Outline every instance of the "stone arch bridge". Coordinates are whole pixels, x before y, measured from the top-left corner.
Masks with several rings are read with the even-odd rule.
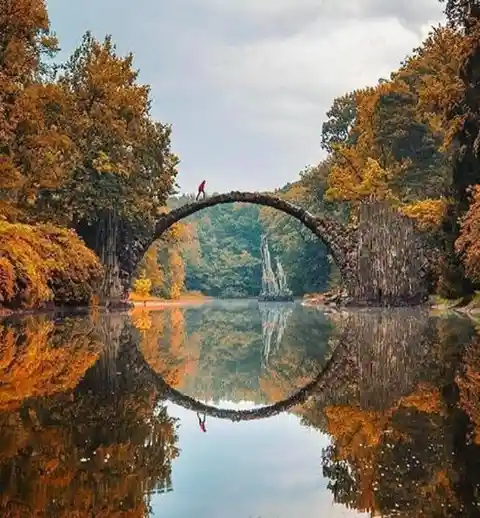
[[[414,305],[424,302],[428,296],[428,279],[430,267],[427,257],[427,247],[423,236],[416,230],[412,221],[385,205],[366,203],[360,206],[357,225],[347,225],[327,215],[314,215],[303,208],[270,194],[233,191],[229,193],[216,195],[197,202],[192,202],[163,215],[157,221],[154,232],[149,238],[144,240],[137,251],[131,274],[149,247],[175,224],[195,213],[215,205],[240,202],[271,207],[297,219],[324,243],[340,271],[343,283],[343,291],[342,302],[363,305],[397,306]]]

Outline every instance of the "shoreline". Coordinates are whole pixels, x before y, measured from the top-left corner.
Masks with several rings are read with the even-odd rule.
[[[434,312],[455,314],[460,317],[468,317],[472,319],[480,317],[480,305],[469,303],[462,306],[458,305],[458,301],[454,301],[441,303],[436,302],[431,299],[422,304],[413,306],[401,306],[401,308],[420,309],[426,309]],[[329,313],[334,313],[349,310],[349,311],[356,310],[358,311],[368,309],[396,309],[392,307],[343,305],[343,304],[330,301],[327,294],[314,294],[306,295],[302,300],[301,305],[305,307],[317,308]]]
[[[162,309],[166,307],[171,307],[189,305],[199,305],[204,304],[210,302],[215,299],[212,297],[186,297],[176,300],[160,300],[134,301],[130,301],[134,306],[129,310],[139,309]]]
[[[0,308],[0,319],[11,317],[21,317],[39,315],[62,316],[87,314],[93,311],[104,313],[125,313],[141,309],[150,310],[159,310],[171,307],[198,306],[217,300],[223,300],[208,296],[200,297],[192,297],[186,296],[176,300],[161,299],[139,300],[129,300],[124,307],[90,306],[51,306],[42,308],[20,309],[13,310],[5,308]],[[351,311],[371,309],[395,309],[378,306],[364,306],[344,305],[330,302],[321,294],[315,294],[299,299],[300,304],[305,307],[316,308],[327,313],[335,313],[347,310]],[[413,309],[427,309],[434,312],[455,314],[460,317],[480,318],[480,306],[467,304],[463,306],[457,306],[454,302],[436,303],[431,300],[420,305],[403,307]]]
[[[142,301],[134,300],[128,300],[123,307],[116,307],[110,308],[104,305],[98,306],[51,306],[40,308],[16,309],[0,308],[0,319],[9,317],[41,315],[66,315],[87,314],[93,311],[104,313],[128,312],[138,308],[153,309],[161,309],[172,306],[193,305],[198,305],[212,301],[213,297],[190,297],[186,296],[176,300],[161,300],[163,299]]]

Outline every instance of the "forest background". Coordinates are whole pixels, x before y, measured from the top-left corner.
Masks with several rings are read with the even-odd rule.
[[[7,0],[0,5],[0,252],[0,305],[12,307],[37,307],[47,303],[80,304],[92,301],[100,285],[102,294],[117,293],[125,287],[122,267],[129,259],[136,236],[149,234],[160,213],[193,200],[191,195],[178,195],[176,184],[179,160],[170,147],[171,125],[151,119],[149,87],[139,83],[132,55],[119,56],[110,35],[100,42],[87,32],[81,45],[64,64],[55,59],[60,44],[52,33],[44,0]],[[478,158],[480,146],[480,89],[475,78],[480,70],[479,15],[471,4],[452,0],[445,5],[449,26],[434,28],[426,40],[389,76],[376,84],[334,99],[318,138],[327,158],[300,171],[299,180],[280,188],[275,194],[316,213],[326,212],[345,221],[354,221],[360,200],[382,200],[417,222],[439,250],[436,275],[431,290],[447,298],[472,295],[480,280],[480,173]],[[282,261],[294,295],[321,291],[339,284],[339,275],[324,246],[296,222],[274,210],[235,204],[207,209],[178,225],[149,249],[132,281],[139,291],[174,300],[189,290],[213,296],[236,297],[258,295],[261,280],[260,235],[267,234],[274,253]]]

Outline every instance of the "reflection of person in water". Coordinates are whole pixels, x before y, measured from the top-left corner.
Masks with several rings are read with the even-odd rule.
[[[199,423],[200,429],[204,432],[208,431],[206,429],[205,423],[206,425],[206,415],[205,413],[202,420],[200,413],[197,412],[197,416]]]

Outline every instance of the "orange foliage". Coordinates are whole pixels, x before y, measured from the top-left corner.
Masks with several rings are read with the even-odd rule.
[[[41,81],[40,74],[46,70],[41,61],[42,54],[53,55],[57,49],[57,41],[50,33],[48,14],[44,0],[3,0],[0,4],[0,95],[0,137],[0,188],[3,192],[0,201],[0,218],[16,218],[22,209],[26,209],[33,204],[40,189],[57,187],[72,166],[75,155],[72,151],[72,144],[64,131],[65,93],[58,85]]]
[[[179,250],[174,249],[169,251],[169,257],[168,265],[170,272],[170,287],[169,294],[171,299],[175,300],[179,299],[184,289],[185,277],[185,265],[180,253]]]
[[[421,384],[417,387],[416,391],[400,399],[399,406],[410,407],[427,414],[444,415],[445,411],[443,399],[439,388],[426,384]]]
[[[470,46],[467,38],[459,32],[449,27],[439,27],[434,29],[430,35],[407,61],[403,67],[394,75],[394,79],[410,82],[415,81],[415,90],[418,97],[418,113],[420,120],[428,123],[434,133],[443,135],[444,149],[449,147],[456,132],[463,122],[463,117],[457,116],[452,118],[449,108],[461,100],[464,87],[460,78],[460,69],[466,49]]]
[[[100,279],[102,271],[99,261],[93,252],[85,246],[73,231],[56,227],[52,225],[43,225],[33,226],[0,222],[0,277],[3,281],[0,285],[0,305],[8,307],[20,307],[31,308],[40,307],[51,300],[59,304],[88,304],[94,291],[96,282]]]
[[[333,146],[334,160],[329,175],[328,181],[329,187],[325,194],[327,199],[341,201],[367,199],[395,201],[396,197],[390,186],[391,181],[408,165],[397,162],[391,154],[378,140],[378,126],[381,122],[379,118],[378,107],[384,96],[408,94],[408,88],[404,83],[389,81],[355,92],[357,111],[353,132],[358,135],[355,144],[349,145],[342,144]]]
[[[181,383],[185,374],[191,370],[192,357],[186,352],[186,340],[183,308],[174,308],[170,310],[152,312],[144,309],[136,309],[131,312],[131,317],[135,326],[140,332],[140,349],[146,361],[170,386],[178,387]]]
[[[11,410],[19,406],[23,400],[31,397],[46,396],[74,388],[86,372],[97,360],[101,346],[99,340],[92,335],[88,323],[74,321],[59,325],[48,319],[28,318],[21,323],[20,329],[16,326],[0,325],[0,377],[2,381],[0,388],[0,411]]]
[[[388,81],[382,81],[374,87],[354,92],[356,109],[356,115],[348,143],[333,144],[326,199],[341,201],[357,201],[363,199],[385,200],[395,204],[410,203],[401,211],[418,220],[423,228],[437,227],[444,210],[445,200],[422,199],[424,191],[432,198],[442,194],[450,183],[451,171],[447,164],[447,156],[441,157],[449,148],[454,135],[462,123],[463,118],[447,115],[448,109],[462,98],[463,88],[459,73],[464,53],[469,44],[465,36],[450,28],[437,28],[432,32],[422,45]],[[411,204],[412,200],[421,200],[421,205]]]
[[[102,398],[95,395],[78,393],[75,397],[58,397],[42,404],[40,413],[30,409],[29,419],[22,418],[20,413],[1,414],[0,419],[3,435],[10,439],[10,449],[6,451],[4,442],[0,447],[0,468],[3,474],[15,470],[16,475],[5,480],[0,497],[0,513],[2,517],[30,518],[44,516],[87,518],[96,517],[143,518],[148,515],[149,494],[157,489],[161,491],[170,486],[171,463],[177,456],[175,422],[158,403],[158,394],[148,398],[148,393],[137,389],[134,393],[117,395],[116,404],[102,403]],[[103,437],[102,444],[92,449],[92,441],[100,431]]]
[[[471,203],[468,210],[461,224],[461,228],[459,237],[456,242],[456,251],[462,256],[467,275],[476,282],[480,282],[480,185],[473,187]]]
[[[192,240],[192,229],[188,224],[179,223],[170,228],[162,237],[149,248],[142,261],[138,269],[139,272],[151,281],[151,293],[155,296],[167,299],[178,300],[184,291],[185,285],[185,264],[182,253],[184,252],[184,245],[188,245]],[[189,248],[189,253],[193,253],[193,249]]]
[[[465,369],[463,373],[457,376],[456,380],[460,393],[460,406],[468,415],[474,425],[473,440],[476,444],[480,446],[480,341],[477,337],[466,349],[464,357]]]
[[[390,418],[391,413],[382,413],[363,411],[357,408],[348,406],[328,406],[325,410],[325,414],[328,420],[328,431],[336,440],[339,447],[339,454],[341,458],[356,458],[362,449],[371,448],[378,446]]]

